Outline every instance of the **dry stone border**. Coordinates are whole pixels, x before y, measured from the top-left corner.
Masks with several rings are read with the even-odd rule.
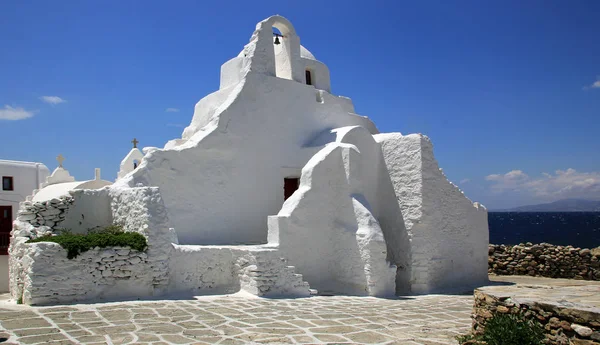
[[[489,274],[506,275],[523,275],[573,279],[600,280],[600,253],[584,248],[576,248],[572,246],[558,246],[546,243],[537,244],[527,243],[513,246],[489,244],[488,270]]]
[[[21,236],[31,237],[33,238],[45,235],[50,234],[55,230],[59,230],[59,225],[66,217],[69,208],[74,202],[74,198],[71,196],[63,196],[61,197],[42,202],[36,202],[26,201],[22,203],[18,215],[17,220],[31,224],[34,227],[39,227],[36,234],[21,234]]]
[[[492,286],[480,288],[475,291],[475,299],[473,311],[473,323],[472,332],[479,335],[484,331],[486,321],[496,314],[520,314],[541,324],[545,331],[545,344],[558,345],[587,345],[600,344],[600,285],[569,285],[563,281],[561,285],[533,285],[521,284],[509,286]]]

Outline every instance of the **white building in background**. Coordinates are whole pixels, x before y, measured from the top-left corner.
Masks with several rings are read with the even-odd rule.
[[[46,178],[49,174],[49,170],[43,163],[5,160],[0,160],[0,176],[2,180],[2,184],[0,190],[0,292],[4,292],[8,291],[8,251],[10,235],[13,220],[15,220],[19,209],[19,204],[32,194]]]
[[[56,158],[60,165],[53,171],[51,175],[46,178],[45,182],[41,184],[40,189],[35,191],[32,197],[27,201],[36,202],[41,202],[59,198],[63,196],[69,195],[69,192],[78,189],[98,189],[112,184],[112,182],[101,179],[100,171],[99,167],[95,169],[95,175],[94,179],[82,181],[76,181],[74,177],[70,175],[69,171],[64,168],[63,165],[64,158],[60,155]]]
[[[258,23],[248,43],[238,55],[221,66],[220,89],[202,98],[196,105],[192,120],[179,139],[170,140],[163,148],[147,148],[139,166],[132,165],[136,157],[127,157],[118,180],[110,187],[92,191],[76,191],[63,223],[73,224],[72,232],[83,233],[90,225],[103,226],[115,223],[146,236],[149,246],[146,253],[129,253],[122,266],[95,265],[96,258],[119,256],[109,249],[70,260],[57,244],[25,244],[25,239],[35,235],[37,227],[26,219],[16,221],[11,256],[11,295],[28,303],[53,303],[92,299],[154,296],[167,293],[210,294],[244,291],[263,296],[307,296],[316,289],[320,292],[380,296],[399,294],[462,291],[487,282],[488,240],[487,210],[479,204],[471,202],[456,186],[448,181],[435,160],[430,139],[421,134],[380,133],[371,120],[356,113],[351,99],[332,94],[329,69],[302,45],[291,22],[280,16],[273,16]],[[88,222],[77,227],[79,217]],[[49,275],[64,277],[60,280],[50,279]]]
[[[119,171],[117,175],[117,180],[123,177],[138,167],[144,155],[137,147],[137,145],[139,142],[135,137],[132,141],[133,147],[130,151],[121,162]]]
[[[19,208],[19,203],[25,201],[27,197],[32,195],[34,190],[38,189],[50,174],[49,170],[43,163],[35,162],[14,161],[6,160],[0,160],[0,175],[2,179],[2,187],[0,190],[0,207],[4,210],[10,209],[11,218],[10,223],[15,219]],[[9,233],[12,225],[8,229]]]

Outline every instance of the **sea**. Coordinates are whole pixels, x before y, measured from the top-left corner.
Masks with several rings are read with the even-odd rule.
[[[529,242],[536,243],[544,242],[559,245],[570,245],[583,248],[594,248],[600,246],[600,212],[488,212],[488,218],[491,244],[516,244]]]

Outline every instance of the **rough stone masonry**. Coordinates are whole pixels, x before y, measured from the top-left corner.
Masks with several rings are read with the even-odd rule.
[[[600,280],[600,254],[589,249],[570,246],[558,246],[546,243],[534,244],[528,242],[513,246],[507,245],[499,245],[489,244],[488,273],[502,275],[519,275],[540,276],[554,278],[581,279],[590,280]]]

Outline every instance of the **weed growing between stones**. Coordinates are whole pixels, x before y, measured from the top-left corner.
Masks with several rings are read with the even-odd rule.
[[[459,344],[476,344],[499,345],[542,345],[545,338],[543,330],[539,323],[532,320],[526,320],[521,314],[496,314],[486,322],[485,327],[482,334],[461,336],[457,337]]]
[[[102,229],[97,229],[90,231],[87,235],[64,233],[56,236],[48,235],[27,241],[27,243],[48,242],[52,242],[57,243],[67,250],[67,257],[71,260],[80,254],[96,247],[104,248],[109,247],[129,247],[134,250],[143,251],[147,250],[147,242],[145,237],[139,233],[131,232],[124,232],[121,226],[116,225],[112,225]]]

